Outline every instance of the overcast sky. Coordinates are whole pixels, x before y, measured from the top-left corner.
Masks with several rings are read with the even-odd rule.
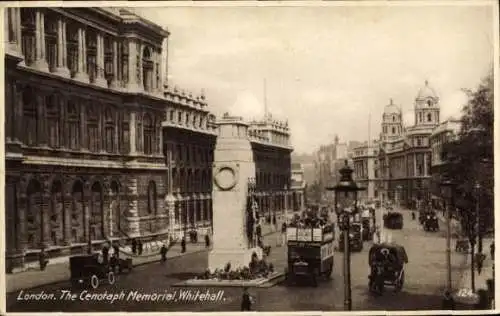
[[[269,111],[279,118],[288,119],[292,134],[292,143],[297,153],[313,152],[319,145],[329,143],[337,133],[342,140],[367,140],[369,132],[374,139],[380,132],[380,121],[384,106],[393,98],[395,103],[402,106],[406,125],[414,124],[413,105],[415,96],[426,80],[439,95],[441,102],[441,119],[459,115],[465,98],[460,88],[474,88],[492,65],[493,51],[493,11],[491,6],[345,6],[313,7],[183,7],[137,8],[137,13],[170,30],[169,67],[171,84],[196,92],[204,88],[211,110],[218,115],[227,111],[250,118],[264,114],[264,78],[267,86],[267,103]],[[369,113],[371,113],[371,128],[369,128]]]

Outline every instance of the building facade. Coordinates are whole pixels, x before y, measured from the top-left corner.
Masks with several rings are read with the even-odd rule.
[[[430,136],[439,124],[440,109],[438,96],[426,81],[424,86],[418,92],[414,105],[414,126],[404,127],[401,109],[391,101],[385,108],[382,120],[382,132],[380,136],[378,161],[381,182],[379,181],[376,190],[381,200],[390,200],[401,205],[412,208],[416,207],[418,201],[430,201],[432,151],[430,143]]]
[[[305,194],[306,194],[307,183],[305,179],[304,173],[304,169],[302,164],[296,163],[292,163],[291,187],[292,195],[292,201],[293,201],[292,205],[291,210],[295,212],[300,211],[305,209],[306,202],[306,198]]]
[[[379,179],[378,156],[379,144],[376,140],[368,144],[366,141],[364,144],[353,149],[353,178],[359,186],[366,189],[359,192],[357,197],[363,200],[372,200],[378,197],[377,187]]]
[[[169,230],[207,229],[211,218],[211,164],[217,131],[215,117],[209,113],[205,98],[167,86],[167,76],[169,32],[127,10],[99,8],[9,8],[5,10],[5,134],[6,189],[5,194],[7,272],[23,266],[26,261],[34,260],[42,247],[54,257],[84,250],[90,240],[95,248],[110,238],[117,239],[166,235]],[[171,215],[167,210],[165,198],[171,191],[176,211]]]
[[[441,180],[441,176],[443,173],[443,168],[446,162],[443,159],[442,152],[444,144],[457,139],[461,126],[461,121],[456,119],[451,118],[441,123],[440,123],[432,133],[430,137],[430,144],[432,156],[431,161],[431,171],[432,183],[431,192],[433,201],[441,201],[440,186]]]
[[[291,161],[291,154],[293,150],[290,144],[290,131],[288,123],[276,120],[268,113],[262,120],[249,122],[249,126],[248,130],[255,164],[255,185],[254,198],[257,202],[260,214],[268,224],[283,220],[287,210],[292,209],[294,201],[291,191],[292,178]]]

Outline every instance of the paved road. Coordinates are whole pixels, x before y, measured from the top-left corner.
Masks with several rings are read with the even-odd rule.
[[[56,297],[43,300],[18,300],[19,293],[14,293],[7,296],[7,312],[66,311],[80,312],[88,311],[239,311],[241,288],[208,288],[198,289],[204,293],[208,290],[212,294],[216,295],[220,289],[224,291],[222,297],[215,302],[195,300],[185,301],[178,299],[181,291],[190,290],[194,294],[197,289],[189,288],[176,288],[171,286],[181,280],[187,279],[206,269],[207,259],[206,253],[197,253],[170,260],[166,265],[155,263],[138,267],[132,274],[122,276],[114,286],[104,286],[95,293],[108,293],[119,294],[123,290],[125,297],[135,290],[145,293],[163,293],[176,294],[177,301],[172,297],[159,301],[139,301],[123,298],[112,303],[108,300],[98,301],[60,300],[61,290],[70,290],[68,282],[44,286],[40,288],[25,291],[25,293],[54,293]],[[406,282],[402,291],[396,294],[390,290],[381,297],[372,297],[367,290],[367,278],[369,271],[367,260],[370,243],[366,243],[362,253],[352,253],[352,294],[354,310],[422,310],[439,309],[441,297],[446,278],[445,253],[445,240],[440,233],[425,232],[418,226],[417,221],[411,221],[410,213],[404,212],[405,225],[403,230],[392,230],[392,239],[406,247],[409,258],[409,263],[406,268]],[[256,297],[255,309],[259,311],[286,311],[315,310],[334,311],[343,309],[343,298],[342,253],[337,253],[335,259],[335,267],[332,280],[320,283],[318,287],[278,285],[272,288],[250,289],[250,293]],[[463,261],[463,255],[453,254],[452,258],[455,280],[458,283],[457,273]],[[275,261],[285,259],[285,247],[274,248],[271,255]],[[73,291],[78,297],[81,291]]]

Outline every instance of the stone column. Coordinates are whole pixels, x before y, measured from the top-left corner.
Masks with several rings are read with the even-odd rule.
[[[64,227],[63,228],[64,242],[63,242],[65,246],[69,246],[70,245],[72,241],[71,230],[71,223],[72,213],[71,215],[72,207],[72,202],[73,198],[71,194],[67,191],[64,195],[64,200],[63,198],[64,203],[63,208],[63,223]]]
[[[428,175],[427,164],[427,153],[425,153],[423,154],[424,158],[424,176],[427,176]]]
[[[94,84],[95,84],[102,87],[107,87],[107,82],[105,78],[104,69],[104,38],[102,34],[101,33],[97,33],[97,54],[96,58],[97,66],[97,75]]]
[[[201,198],[201,200],[199,202],[200,211],[201,219],[203,222],[203,224],[206,224],[206,222],[205,218],[209,218],[205,215],[206,210],[207,211],[205,207],[205,197],[204,194]]]
[[[35,16],[35,26],[36,30],[35,41],[36,50],[34,66],[37,69],[41,71],[49,71],[48,64],[45,58],[45,41],[44,18],[44,14],[41,10],[37,10]]]
[[[138,208],[138,197],[137,178],[130,176],[128,180],[127,187],[128,193],[127,195],[129,199],[128,202],[128,223],[129,221],[128,232],[129,236],[134,237],[140,235],[140,230]]]
[[[119,88],[118,71],[118,44],[116,40],[117,39],[113,39],[113,44],[112,42],[113,48],[112,46],[113,52],[113,78],[111,82],[111,88],[115,89]]]
[[[131,112],[130,115],[130,122],[129,120],[130,126],[130,137],[129,135],[130,141],[130,155],[133,156],[137,155],[136,136],[136,114],[135,112]]]
[[[60,75],[68,78],[70,77],[70,73],[65,62],[66,58],[66,52],[65,29],[65,23],[61,17],[57,24],[57,64],[55,72]]]
[[[46,128],[46,119],[45,112],[44,99],[42,95],[36,95],[36,103],[37,117],[42,118],[39,122],[38,126],[37,127],[37,141],[42,147],[46,147],[48,146],[48,142]]]
[[[138,52],[137,49],[138,44],[133,40],[129,40],[128,46],[129,44],[128,65],[128,80],[126,88],[128,92],[138,92],[139,88],[137,78],[137,64],[136,60]]]
[[[5,32],[4,33],[4,38],[8,40],[8,45],[6,51],[11,55],[17,56],[22,58],[21,37],[21,31],[20,8],[6,8],[7,17],[4,21]]]
[[[139,63],[138,62],[137,69],[137,83],[139,91],[144,91],[144,82],[145,78],[143,76],[143,65],[142,61],[143,55],[143,46],[141,43],[137,43],[137,55]]]
[[[414,176],[417,176],[417,153],[414,153],[413,156],[414,173]]]
[[[20,229],[19,225],[18,206],[16,202],[17,196],[17,184],[20,177],[14,177],[10,175],[7,175],[5,180],[5,213],[6,243],[5,247],[6,263],[7,272],[10,273],[15,268],[24,265],[24,255],[22,250],[21,237],[23,233]]]
[[[157,82],[156,78],[157,60],[157,53],[155,49],[153,49],[152,52],[152,58],[153,66],[152,73],[150,81],[151,85],[150,93],[152,94],[156,94],[157,92]]]
[[[82,101],[77,101],[81,104],[78,104],[80,111],[79,116],[80,114],[80,132],[79,134],[80,138],[79,147],[84,150],[89,150],[88,146],[86,128],[85,129],[86,123],[86,108]]]
[[[86,33],[84,28],[79,28],[77,33],[78,37],[78,60],[77,71],[75,75],[74,79],[80,81],[84,83],[89,83],[89,77],[87,72],[86,61]]]
[[[162,43],[162,47],[160,65],[160,78],[161,82],[159,84],[161,89],[168,84],[168,38],[164,38]]]
[[[42,195],[41,212],[40,216],[41,236],[42,236],[41,241],[41,247],[47,247],[50,243],[50,234],[49,236],[50,220],[49,216],[51,205],[51,195],[50,188],[44,183],[44,189]]]

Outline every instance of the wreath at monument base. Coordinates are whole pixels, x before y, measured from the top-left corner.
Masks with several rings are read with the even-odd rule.
[[[272,263],[268,264],[265,259],[258,259],[257,255],[254,251],[251,261],[248,266],[247,266],[233,270],[231,270],[231,265],[229,262],[226,264],[224,269],[216,269],[212,272],[208,269],[203,273],[196,277],[194,279],[209,280],[253,280],[263,278],[267,278],[270,274],[274,272],[274,267]]]

